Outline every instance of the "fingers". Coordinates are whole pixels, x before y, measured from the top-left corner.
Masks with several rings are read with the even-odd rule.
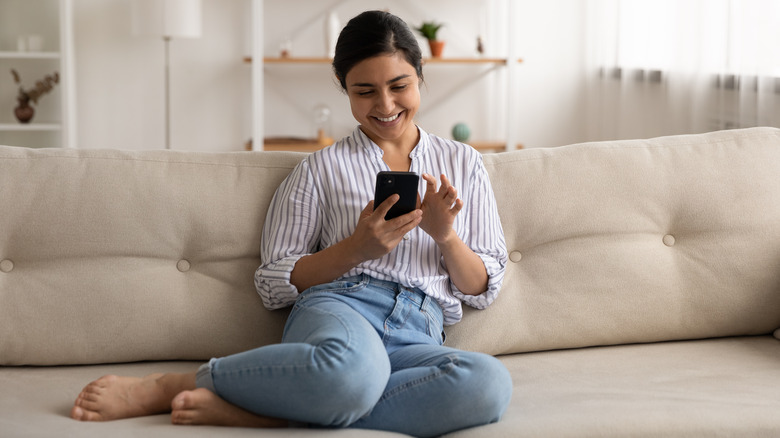
[[[443,174],[441,174],[440,176],[442,183],[442,187],[441,185],[440,191],[445,191],[452,187],[448,178]]]
[[[373,210],[373,214],[379,215],[379,217],[384,218],[391,208],[401,197],[397,194],[393,194],[386,199],[378,206]],[[371,201],[370,204],[373,205],[374,201]]]
[[[431,190],[434,191],[436,190],[436,180],[432,175],[425,173],[422,174],[423,179],[427,182],[427,186],[426,190],[429,191]]]
[[[422,210],[419,209],[420,204],[419,193],[417,203],[419,207],[413,211],[387,221],[384,219],[387,213],[390,209],[401,197],[397,194],[393,194],[384,201],[374,211],[373,206],[374,201],[370,201],[364,212],[368,211],[383,222],[387,222],[388,229],[398,232],[402,235],[409,231],[418,225],[422,216]]]
[[[452,209],[451,210],[452,214],[455,215],[462,209],[464,204],[462,200],[461,199],[457,199]]]
[[[431,175],[424,173],[422,176],[427,183],[426,192],[426,196],[433,195],[439,196],[448,206],[452,206],[456,202],[458,193],[454,186],[452,186],[448,178],[443,174],[440,176],[441,180],[441,185],[437,192],[436,185],[436,179]]]
[[[389,225],[397,231],[399,231],[405,234],[412,229],[417,226],[422,218],[422,210],[418,209],[397,217],[392,219],[388,221]]]

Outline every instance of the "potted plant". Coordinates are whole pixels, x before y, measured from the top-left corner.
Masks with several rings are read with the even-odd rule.
[[[441,57],[444,46],[444,41],[437,40],[437,33],[443,24],[430,21],[428,22],[423,22],[421,26],[415,29],[423,36],[427,39],[430,47],[432,57],[437,58]]]
[[[30,102],[37,104],[39,98],[51,91],[55,84],[59,82],[59,75],[56,71],[51,75],[46,75],[43,79],[36,82],[35,87],[31,88],[25,90],[21,85],[21,79],[19,73],[14,69],[10,70],[16,84],[19,85],[19,91],[17,97],[18,105],[15,109],[15,115],[20,123],[29,123],[33,117],[35,112]]]

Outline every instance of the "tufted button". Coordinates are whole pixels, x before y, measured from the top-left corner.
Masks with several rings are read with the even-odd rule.
[[[520,262],[522,258],[522,254],[518,251],[512,251],[509,255],[509,259],[513,262],[515,263]]]
[[[676,240],[674,236],[670,234],[668,234],[663,237],[663,242],[666,246],[670,247],[674,245]]]
[[[190,270],[191,266],[190,262],[187,260],[183,259],[177,262],[177,269],[181,272],[186,272]]]
[[[3,259],[5,260],[0,261],[0,271],[7,273],[11,272],[14,268],[14,264],[11,260],[7,259]]]

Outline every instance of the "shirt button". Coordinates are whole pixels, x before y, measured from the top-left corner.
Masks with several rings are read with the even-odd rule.
[[[407,234],[403,236],[403,240],[407,240],[406,241],[410,240],[410,238],[409,234]]]

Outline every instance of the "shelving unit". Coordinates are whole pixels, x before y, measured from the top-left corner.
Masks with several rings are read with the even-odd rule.
[[[505,65],[509,62],[506,58],[427,58],[423,60],[423,64],[494,64]],[[263,64],[330,64],[333,59],[322,57],[263,57]],[[244,62],[250,63],[253,61],[252,57],[245,57]],[[517,62],[522,62],[522,59],[518,59]]]
[[[252,39],[252,55],[244,58],[244,62],[252,65],[252,75],[253,91],[252,95],[253,113],[253,122],[252,139],[264,138],[263,150],[292,150],[306,152],[317,150],[323,147],[313,140],[280,138],[266,138],[263,123],[264,100],[265,94],[264,69],[277,65],[283,66],[326,65],[331,63],[332,59],[326,57],[308,56],[278,57],[266,56],[264,52],[264,34],[262,25],[264,18],[264,0],[252,0],[252,11],[253,32]],[[440,66],[444,68],[451,66],[485,65],[491,68],[507,68],[507,79],[501,90],[507,96],[512,96],[514,89],[513,80],[515,69],[523,60],[514,56],[512,40],[512,12],[514,8],[513,1],[503,3],[506,10],[501,13],[507,17],[507,44],[506,57],[455,57],[425,58],[424,63],[431,66]],[[523,147],[516,140],[510,121],[515,112],[513,99],[507,98],[506,108],[501,110],[506,118],[506,131],[504,137],[505,141],[468,141],[474,148],[484,152],[511,150]],[[262,59],[262,63],[252,62],[256,59]]]
[[[29,147],[75,147],[76,140],[73,65],[72,16],[72,0],[0,0],[0,144]],[[59,73],[59,81],[50,92],[40,98],[37,104],[33,104],[35,115],[30,123],[24,124],[17,121],[14,115],[19,85],[14,82],[10,72],[11,68],[17,70],[21,78],[21,85],[26,89],[34,87],[36,82],[55,72]],[[33,35],[38,39],[37,48],[27,43]]]

